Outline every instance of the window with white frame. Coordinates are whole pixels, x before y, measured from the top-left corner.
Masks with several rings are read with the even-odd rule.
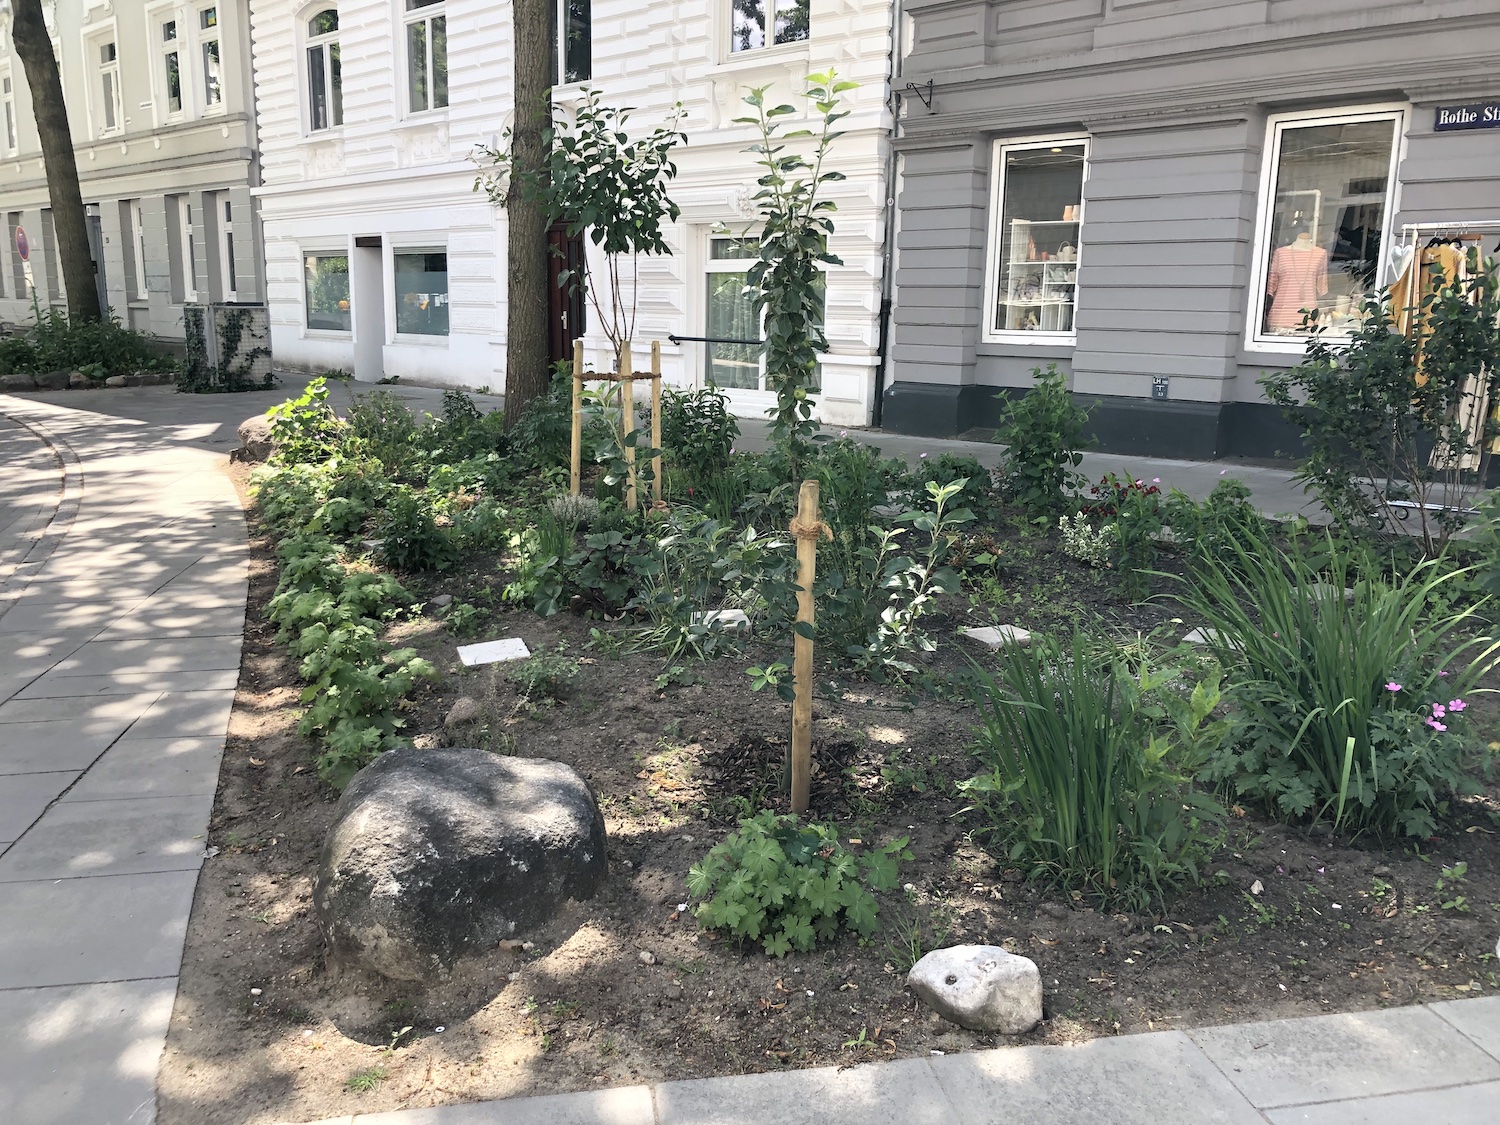
[[[728,390],[767,391],[762,339],[762,317],[746,284],[746,275],[751,265],[760,258],[758,240],[727,237],[711,237],[706,265],[705,384]],[[821,368],[817,368],[809,390],[821,391]],[[819,274],[820,299],[826,287],[825,275]]]
[[[347,254],[331,253],[308,253],[304,255],[305,324],[310,331],[351,332],[350,268]]]
[[[989,339],[1064,342],[1074,338],[1083,214],[1083,186],[1087,174],[1088,140],[1084,136],[997,143],[993,160],[985,333]]]
[[[97,61],[99,69],[98,86],[100,92],[99,131],[100,135],[118,132],[123,126],[123,111],[121,97],[119,62],[116,42],[111,40],[93,42],[92,48],[97,54]]]
[[[807,40],[810,35],[810,0],[731,0],[730,49],[733,53]]]
[[[449,335],[449,295],[448,256],[446,251],[402,249],[393,254],[394,291],[396,310],[396,330],[397,334],[444,336]]]
[[[416,113],[446,107],[448,103],[446,44],[446,22],[443,0],[405,0],[406,17],[405,24],[409,112]]]
[[[169,242],[169,256],[173,258],[173,300],[177,303],[198,301],[196,266],[196,246],[192,205],[187,195],[168,196],[169,220],[175,224],[174,236]]]
[[[1338,113],[1278,115],[1270,120],[1261,185],[1255,267],[1249,320],[1252,344],[1300,352],[1307,336],[1305,324],[1312,313],[1331,334],[1347,335],[1358,325],[1364,298],[1390,279],[1381,277],[1382,248],[1389,248],[1397,156],[1405,115],[1401,108],[1376,108]]]
[[[220,193],[217,200],[219,220],[219,236],[220,248],[219,259],[221,292],[225,301],[237,301],[237,274],[234,241],[234,228],[232,203],[227,193]]]
[[[159,45],[160,53],[159,72],[162,89],[164,117],[169,120],[180,117],[184,111],[182,57],[180,52],[178,23],[176,18],[162,21],[159,25]]]
[[[591,76],[591,0],[553,0],[552,18],[553,26],[553,62],[554,84],[565,85],[589,80]]]
[[[11,74],[7,71],[0,78],[0,99],[3,99],[5,151],[7,155],[14,155],[18,150],[17,122]]]
[[[307,22],[307,44],[306,48],[309,126],[309,131],[319,131],[341,126],[343,122],[340,51],[338,38],[339,18],[336,8],[327,8],[314,13]]]
[[[198,10],[199,36],[199,52],[202,71],[204,107],[208,111],[223,105],[223,80],[221,46],[217,5]]]
[[[133,260],[134,298],[142,300],[147,298],[146,262],[146,246],[142,203],[140,199],[129,200],[130,242],[133,252]]]

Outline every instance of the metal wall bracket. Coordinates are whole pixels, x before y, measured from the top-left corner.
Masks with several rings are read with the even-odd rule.
[[[935,88],[935,80],[930,78],[922,87],[913,82],[906,82],[905,90],[916,95],[930,114],[932,111]]]

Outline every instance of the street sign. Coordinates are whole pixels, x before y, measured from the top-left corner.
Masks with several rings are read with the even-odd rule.
[[[18,254],[22,261],[29,261],[29,251],[30,253],[29,241],[24,228],[17,226],[15,233],[15,247]]]

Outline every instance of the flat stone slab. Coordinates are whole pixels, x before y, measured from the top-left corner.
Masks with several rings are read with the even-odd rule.
[[[845,1069],[825,1068],[665,1083],[655,1086],[658,1125],[743,1125],[747,1122],[763,1122],[778,1125],[864,1125],[887,1121],[904,1125],[952,1125],[956,1113],[925,1060],[909,1059]],[[992,1113],[984,1119],[990,1125],[997,1119]]]
[[[1017,626],[1006,624],[997,626],[971,627],[959,630],[960,635],[983,645],[991,651],[997,650],[1003,645],[1013,643],[1022,647],[1030,646],[1031,635],[1028,631]]]
[[[1500,1083],[1485,1083],[1459,1087],[1266,1111],[1265,1115],[1272,1125],[1423,1125],[1494,1125],[1500,1118]]]
[[[1488,997],[1441,1002],[1429,1005],[1429,1009],[1493,1057],[1500,1061],[1500,995]]]
[[[174,739],[146,739],[122,740],[111,747],[64,796],[64,803],[78,801],[127,800],[134,798],[215,794],[224,745],[223,737],[187,737]]]
[[[951,1120],[961,1125],[996,1125],[1001,1122],[1031,1125],[1080,1125],[1084,1122],[1120,1125],[1264,1125],[1263,1119],[1182,1032],[1161,1032],[1094,1040],[1078,1046],[1006,1048],[932,1058],[928,1061],[956,1112]]]
[[[197,871],[204,848],[202,836],[212,805],[212,793],[198,795],[99,801],[63,801],[52,806],[40,820],[0,858],[0,882],[186,870]]]
[[[0,779],[0,840],[16,840],[43,812],[78,776],[78,771],[7,775]]]
[[[1211,643],[1217,640],[1218,635],[1217,631],[1210,628],[1195,628],[1183,636],[1181,643],[1197,645],[1203,645]]]
[[[506,638],[458,647],[457,652],[462,663],[466,666],[476,666],[494,663],[516,661],[528,659],[531,654],[524,641],[519,638]]]
[[[234,698],[233,691],[164,692],[127,731],[123,737],[128,740],[180,737],[224,737]]]
[[[30,1125],[78,1125],[85,1122],[126,1122],[126,1108],[153,1105],[158,1059],[164,1044],[176,990],[174,979],[0,991],[0,1025],[6,1029],[6,1050],[0,1053],[0,1102],[8,1121]]]
[[[79,771],[89,767],[134,721],[133,716],[85,721],[71,721],[60,719],[0,725],[0,775],[70,770]]]
[[[1431,1010],[1419,1006],[1193,1030],[1189,1035],[1252,1103],[1263,1109],[1342,1099],[1363,1098],[1473,1082],[1500,1080],[1500,1064]]]

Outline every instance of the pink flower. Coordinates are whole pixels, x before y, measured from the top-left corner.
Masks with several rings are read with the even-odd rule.
[[[1221,470],[1219,474],[1221,476],[1225,476],[1227,472],[1227,468],[1226,470]]]
[[[923,452],[925,453],[920,454],[920,458],[918,459],[925,459],[928,457],[928,453]]]
[[[1431,728],[1438,732],[1446,732],[1447,727],[1435,718],[1428,718],[1425,722]]]
[[[1463,712],[1466,708],[1466,704],[1461,698],[1450,701],[1448,705],[1448,710],[1454,713]]]
[[[1387,691],[1394,693],[1400,692],[1402,689],[1402,684],[1392,681],[1387,683],[1385,687]]]
[[[1440,704],[1434,704],[1432,707],[1432,718],[1442,719],[1447,714],[1445,707]]]
[[[1446,671],[1440,671],[1436,674],[1441,678],[1447,678],[1450,674]]]
[[[1153,479],[1153,484],[1161,484],[1161,478],[1157,477]]]

